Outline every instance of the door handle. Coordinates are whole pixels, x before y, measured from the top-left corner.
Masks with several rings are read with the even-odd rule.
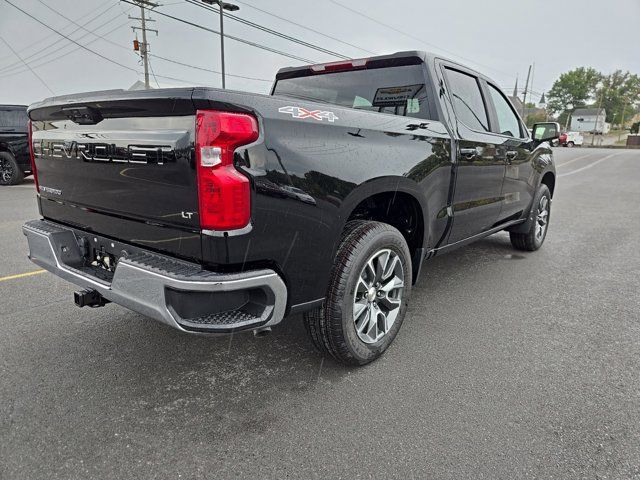
[[[508,151],[507,150],[506,155],[507,160],[509,163],[518,156],[518,151]]]
[[[470,159],[475,157],[479,154],[476,148],[461,148],[460,151],[461,156],[465,158]]]

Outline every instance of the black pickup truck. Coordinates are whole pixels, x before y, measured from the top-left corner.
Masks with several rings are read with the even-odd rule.
[[[0,185],[14,185],[18,183],[27,175],[31,174],[31,163],[29,154],[27,106],[18,105],[0,105]]]
[[[32,262],[84,288],[75,293],[76,305],[100,306],[112,301],[185,332],[226,333],[247,329],[262,334],[291,314],[304,312],[304,322],[316,348],[346,364],[366,364],[381,355],[394,339],[403,322],[412,286],[417,281],[424,260],[502,230],[508,230],[515,249],[538,250],[546,236],[556,173],[548,141],[558,137],[557,123],[536,124],[532,138],[507,98],[492,80],[457,63],[421,52],[404,52],[373,58],[279,70],[270,96],[206,88],[97,92],[48,99],[29,108],[39,208],[42,218],[24,224]]]

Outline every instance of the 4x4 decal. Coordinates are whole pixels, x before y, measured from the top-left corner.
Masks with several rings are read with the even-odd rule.
[[[333,122],[339,118],[331,111],[312,110],[308,110],[304,108],[300,107],[292,106],[286,106],[282,107],[277,110],[281,113],[289,114],[294,118],[301,119],[310,118],[315,120],[322,121],[325,119],[329,121],[329,122]]]

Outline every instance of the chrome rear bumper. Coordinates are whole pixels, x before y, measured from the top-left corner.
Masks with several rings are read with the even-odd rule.
[[[204,270],[197,264],[179,260],[135,247],[118,243],[106,238],[44,220],[34,220],[23,225],[23,232],[27,237],[30,251],[29,257],[34,263],[68,281],[82,287],[96,289],[104,298],[141,314],[158,320],[182,331],[212,333],[226,333],[272,326],[280,322],[285,314],[287,299],[287,289],[282,279],[272,270],[266,269],[237,273],[221,273]],[[98,245],[117,248],[124,247],[111,278],[107,279],[97,277],[82,256],[87,243],[94,249]]]

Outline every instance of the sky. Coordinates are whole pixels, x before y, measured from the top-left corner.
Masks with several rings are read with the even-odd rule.
[[[405,50],[425,50],[440,54],[473,68],[492,78],[511,95],[517,77],[519,88],[523,89],[529,65],[535,64],[532,89],[534,102],[564,72],[579,66],[591,66],[604,73],[620,69],[640,74],[640,0],[489,0],[451,0],[444,2],[405,0],[393,2],[386,0],[230,0],[241,8],[235,15],[347,57],[359,58]],[[139,8],[117,0],[9,0],[43,23],[39,23],[13,7],[5,0],[0,0],[0,103],[27,104],[55,95],[101,90],[127,88],[143,78],[141,62],[132,45],[135,34],[130,27],[140,22],[128,19],[128,15],[139,16]],[[152,85],[165,87],[196,85],[220,87],[220,75],[205,70],[220,71],[220,36],[151,12],[154,22],[148,25],[159,33],[149,33],[150,53],[203,69],[199,70],[151,56]],[[254,78],[226,77],[227,89],[267,93],[278,68],[305,63],[226,38],[225,42],[226,72],[230,74]],[[225,23],[225,33],[318,63],[340,59],[228,19]],[[218,30],[217,14],[181,0],[158,0],[158,11]],[[47,25],[95,52],[90,52],[50,30]],[[84,26],[85,31],[64,17]]]

